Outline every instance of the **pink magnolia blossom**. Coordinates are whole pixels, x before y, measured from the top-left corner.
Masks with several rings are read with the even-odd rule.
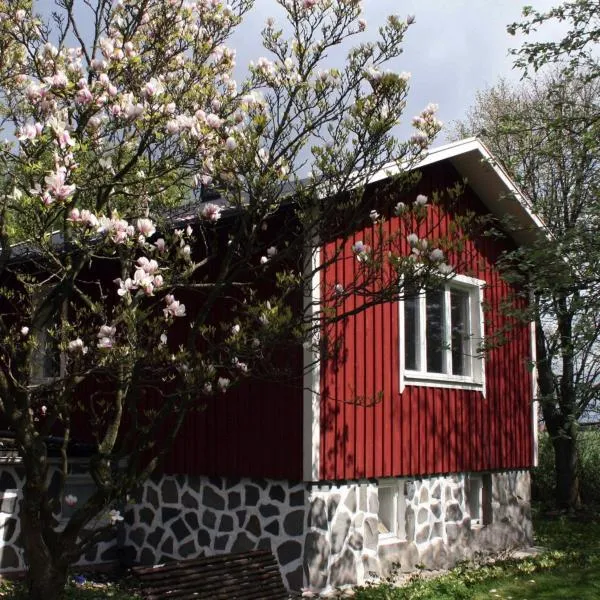
[[[155,225],[151,219],[147,218],[141,218],[137,220],[136,226],[138,230],[143,236],[147,237],[151,237],[156,231]]]
[[[97,335],[98,341],[98,348],[103,349],[111,349],[115,343],[114,337],[116,333],[116,328],[112,326],[106,325],[102,325]]]
[[[210,222],[215,223],[220,219],[222,208],[212,203],[207,203],[203,208],[200,214],[202,218]]]
[[[173,317],[182,317],[186,315],[185,305],[180,303],[178,300],[175,300],[174,295],[168,294],[165,298],[166,307],[163,311],[166,318]]]
[[[75,184],[67,185],[66,182],[67,172],[65,166],[57,167],[57,170],[44,178],[48,193],[57,200],[64,201],[73,194],[76,188]]]

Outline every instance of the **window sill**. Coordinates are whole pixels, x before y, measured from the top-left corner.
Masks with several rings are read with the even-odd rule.
[[[389,533],[385,534],[379,534],[378,545],[392,545],[406,542],[406,539],[401,538],[394,534]]]
[[[484,384],[469,377],[455,376],[444,374],[417,372],[415,371],[404,371],[404,384],[408,386],[411,385],[415,386],[460,389],[472,390],[477,391],[484,392]]]

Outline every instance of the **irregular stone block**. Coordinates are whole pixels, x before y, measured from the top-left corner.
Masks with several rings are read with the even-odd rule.
[[[437,499],[437,500],[441,499],[441,486],[440,481],[436,482],[431,491],[431,495],[433,499]]]
[[[219,527],[219,532],[229,532],[233,531],[234,527],[234,522],[232,516],[227,514],[222,515]]]
[[[419,552],[414,542],[398,542],[392,543],[381,544],[378,549],[378,561],[380,566],[381,576],[388,576],[392,570],[396,569],[404,572],[408,572],[414,569],[419,560]]]
[[[185,508],[194,509],[198,509],[199,507],[198,502],[194,496],[187,491],[185,491],[182,496],[182,504]]]
[[[429,512],[427,508],[420,508],[418,513],[417,522],[419,524],[423,524],[429,521]]]
[[[269,499],[284,503],[286,495],[284,488],[280,485],[272,485],[269,491]]]
[[[290,493],[290,503],[289,501],[290,506],[303,506],[305,502],[305,490],[300,490]]]
[[[160,503],[158,494],[156,490],[152,486],[148,485],[146,488],[146,495],[145,493],[146,502],[155,508],[158,508]]]
[[[258,544],[257,547],[258,550],[265,550],[272,551],[271,540],[271,538],[263,538],[261,539],[260,539]]]
[[[180,515],[180,510],[175,508],[163,507],[161,510],[161,523],[165,524],[169,521],[176,518]]]
[[[345,505],[351,513],[355,513],[357,509],[356,487],[352,487],[348,492],[344,503]]]
[[[333,520],[335,513],[340,502],[341,498],[340,494],[331,494],[327,500],[327,512],[329,523]]]
[[[458,503],[453,502],[446,505],[446,511],[445,520],[446,522],[451,521],[455,521],[457,522],[463,520],[463,514]]]
[[[317,531],[312,531],[307,533],[304,549],[303,565],[308,586],[312,589],[321,590],[327,583],[327,566],[330,553],[330,546],[325,534]]]
[[[299,591],[303,587],[303,583],[304,575],[302,566],[298,566],[295,570],[285,574],[285,578],[287,582],[287,586],[290,590],[295,591]]]
[[[414,481],[406,481],[405,484],[405,490],[404,490],[406,499],[409,503],[413,500],[416,488],[415,485]]]
[[[154,550],[146,547],[142,551],[140,557],[140,563],[143,565],[152,565],[158,562],[155,557]],[[171,543],[171,549],[172,547],[172,541]]]
[[[342,555],[331,565],[330,574],[330,584],[334,586],[353,585],[357,584],[356,561],[353,553],[348,547]]]
[[[304,515],[304,510],[295,510],[286,515],[284,519],[283,526],[285,533],[291,536],[297,536],[302,535],[303,531]]]
[[[361,551],[363,547],[363,536],[358,532],[354,531],[348,538],[348,545],[355,550]]]
[[[435,518],[440,518],[441,516],[441,502],[431,502],[430,507],[431,511]]]
[[[415,542],[418,544],[426,542],[429,538],[430,533],[430,529],[429,525],[424,525],[424,526],[420,528],[417,532],[415,539]]]
[[[260,521],[256,515],[251,515],[245,528],[247,532],[258,538],[261,534],[261,526]]]
[[[139,512],[139,520],[141,524],[151,525],[154,519],[154,511],[147,507],[143,507]]]
[[[173,554],[173,547],[174,549],[173,539],[169,536],[163,543],[160,550],[164,553]]]
[[[179,491],[177,487],[176,482],[172,479],[164,479],[162,486],[162,502],[166,504],[175,504],[179,503]]]
[[[350,527],[351,520],[348,514],[339,513],[336,517],[331,527],[332,553],[335,554],[341,552]]]
[[[425,548],[421,554],[420,561],[427,569],[443,569],[447,568],[449,563],[447,550],[442,540],[440,539],[436,539],[429,543]]]
[[[364,545],[366,549],[373,550],[377,549],[379,533],[378,532],[378,519],[374,517],[367,517],[364,521]]]
[[[185,515],[185,520],[187,524],[192,531],[196,531],[199,527],[199,525],[198,516],[196,512],[187,512]]]
[[[379,500],[378,493],[372,489],[368,489],[368,511],[372,513],[377,514],[379,510]]]
[[[211,508],[217,510],[225,510],[225,499],[209,486],[205,486],[203,492],[202,498],[202,502],[205,507]]]
[[[407,541],[413,541],[415,532],[415,514],[413,509],[410,505],[406,507],[405,514],[405,525],[406,537]]]
[[[328,525],[326,510],[326,504],[322,498],[316,498],[311,502],[311,506],[308,515],[307,523],[308,527],[313,527],[325,530],[327,530],[327,523]]]
[[[296,541],[286,541],[277,547],[277,554],[278,560],[280,565],[284,566],[300,558],[302,554],[302,547],[300,543]]]
[[[279,535],[280,527],[279,522],[278,520],[274,520],[268,524],[264,527],[264,531],[273,535]]]
[[[232,510],[241,506],[241,495],[238,491],[233,491],[228,493],[228,510]]]
[[[210,529],[214,529],[216,524],[216,514],[210,510],[204,509],[202,517],[202,524],[206,527]]]
[[[248,552],[256,547],[256,543],[253,542],[243,531],[237,535],[231,547],[231,552],[234,554],[238,552]]]
[[[427,504],[429,500],[429,494],[427,486],[423,483],[422,483],[420,491],[419,502],[421,504]]]
[[[150,547],[154,548],[158,548],[160,541],[162,538],[165,530],[161,527],[157,527],[155,530],[150,533],[147,537],[147,542]],[[143,547],[143,537],[141,542],[131,539],[139,547]]]
[[[206,548],[210,547],[211,541],[209,533],[204,529],[200,529],[198,532],[197,537],[198,545],[201,547],[206,547]]]
[[[183,558],[189,558],[195,556],[197,553],[196,547],[194,541],[189,541],[179,547],[179,555]]]
[[[137,527],[129,532],[129,540],[139,548],[141,548],[144,546],[144,542],[146,538],[146,532],[145,528],[141,527]],[[155,546],[155,543],[150,545]],[[161,539],[159,538],[156,542],[157,542]]]
[[[10,542],[15,533],[17,521],[15,518],[7,518],[4,523],[1,529],[1,534],[2,540],[6,543]]]
[[[235,512],[238,520],[238,528],[242,528],[246,518],[247,512],[246,510],[239,510]]]
[[[266,518],[274,516],[279,515],[280,512],[278,507],[272,504],[263,504],[259,507],[259,511],[262,516]]]
[[[257,506],[260,494],[260,490],[256,486],[252,485],[245,485],[245,502],[246,506]]]
[[[223,551],[226,550],[227,544],[229,540],[229,535],[225,534],[226,535],[217,536],[215,537],[214,546],[215,550],[219,551]]]
[[[172,524],[170,528],[174,535],[177,541],[182,541],[189,536],[190,532],[189,528],[188,528],[183,519],[180,518]]]

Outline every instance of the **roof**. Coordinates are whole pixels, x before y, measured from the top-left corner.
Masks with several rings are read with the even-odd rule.
[[[539,232],[546,229],[542,221],[533,211],[532,204],[524,193],[511,178],[491,152],[479,138],[472,137],[431,149],[423,160],[416,164],[412,169],[418,169],[444,161],[449,161],[475,192],[490,212],[499,219],[508,219],[508,228],[511,236],[517,243],[528,245],[535,241]],[[224,209],[223,214],[236,215],[238,208],[227,208],[226,200],[215,190],[208,190],[203,193],[201,202],[189,203],[168,211],[170,221],[177,227],[197,220],[200,206],[208,202],[215,203]],[[377,172],[367,183],[375,183],[396,175],[402,171],[403,166],[393,163]],[[13,259],[28,258],[32,249],[28,243],[22,242],[13,246]],[[289,184],[283,184],[281,194],[293,197],[293,190]],[[62,243],[61,233],[56,231],[53,235],[58,246]]]
[[[532,204],[525,194],[512,179],[484,143],[476,136],[431,149],[425,158],[413,168],[418,169],[444,161],[449,161],[479,197],[489,211],[499,219],[507,219],[511,237],[518,243],[527,245],[533,243],[541,231],[545,231],[545,226],[541,219],[533,212]],[[400,172],[403,166],[393,165],[380,171],[370,180],[370,183],[386,179]]]

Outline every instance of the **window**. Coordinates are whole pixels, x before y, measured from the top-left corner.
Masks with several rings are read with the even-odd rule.
[[[478,526],[487,525],[492,522],[492,483],[490,474],[471,474],[466,476],[465,480],[465,484],[468,508],[472,526]]]
[[[458,275],[442,287],[417,290],[412,294],[408,291],[401,305],[400,316],[402,332],[401,338],[403,362],[403,384],[431,385],[443,387],[462,387],[484,389],[483,359],[478,355],[478,348],[483,336],[482,307],[484,281]]]
[[[378,486],[378,497],[379,501],[378,516],[379,521],[378,528],[380,540],[387,538],[397,540],[406,538],[405,525],[405,498],[403,481],[399,480],[381,480]]]

